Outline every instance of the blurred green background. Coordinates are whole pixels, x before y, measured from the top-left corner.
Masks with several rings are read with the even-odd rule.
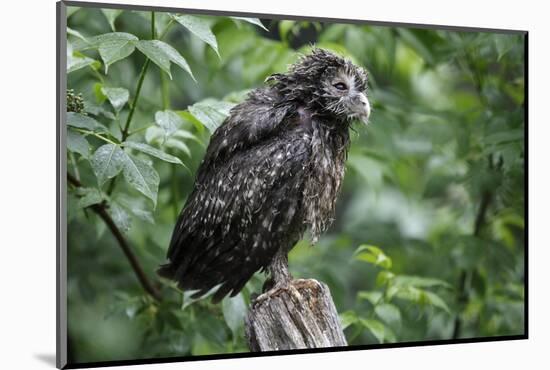
[[[192,187],[194,175],[204,153],[210,135],[234,106],[273,72],[282,72],[313,44],[336,52],[365,67],[369,74],[368,96],[374,109],[368,128],[355,124],[344,186],[338,203],[335,223],[314,248],[305,239],[290,253],[290,269],[295,277],[320,279],[329,285],[350,345],[524,334],[524,164],[524,42],[523,35],[415,29],[368,25],[188,15],[69,7],[68,16],[68,172],[80,185],[70,182],[68,193],[68,337],[70,362],[82,362],[242,352],[248,351],[244,337],[243,320],[251,293],[260,291],[264,276],[258,273],[239,295],[214,306],[207,298],[195,302],[168,282],[159,280],[153,271],[163,262],[175,220]],[[95,210],[105,209],[126,240],[148,279],[159,293],[159,301],[144,291],[115,237]]]

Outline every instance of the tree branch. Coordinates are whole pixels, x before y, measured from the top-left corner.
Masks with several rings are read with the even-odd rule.
[[[485,189],[482,193],[480,204],[476,216],[472,235],[475,237],[479,237],[483,226],[484,226],[487,212],[493,198],[491,190]],[[460,272],[459,283],[458,304],[466,304],[468,301],[468,296],[466,290],[466,283],[471,272],[464,269]],[[459,313],[457,314],[454,321],[453,334],[452,338],[455,339],[459,338],[462,325]],[[489,162],[489,169],[493,170],[492,159],[491,155],[488,160]]]
[[[476,217],[474,225],[474,231],[472,235],[478,238],[485,221],[486,214],[492,198],[492,194],[488,191],[484,191]],[[464,304],[468,303],[468,297],[466,291],[466,283],[468,279],[468,275],[472,273],[464,269],[461,271],[459,279],[459,294],[458,299],[459,303]],[[456,339],[459,337],[462,325],[461,324],[460,314],[457,314],[455,318],[452,338]]]
[[[126,239],[113,220],[107,211],[105,202],[100,204],[96,204],[89,207],[103,220],[117,240],[118,244],[129,261],[132,268],[144,290],[155,299],[159,301],[161,300],[161,295],[160,293],[147,277],[137,258],[131,249]],[[69,183],[76,187],[82,187],[82,184],[68,172],[67,176]]]

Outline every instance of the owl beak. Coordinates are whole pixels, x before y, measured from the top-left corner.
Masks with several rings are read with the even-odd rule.
[[[356,103],[357,101],[355,108],[356,113],[359,119],[366,125],[368,124],[368,119],[370,115],[371,109],[370,104],[365,94],[361,93],[357,96]]]

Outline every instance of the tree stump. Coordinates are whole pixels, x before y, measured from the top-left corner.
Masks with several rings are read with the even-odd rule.
[[[250,351],[266,351],[343,346],[347,346],[347,344],[337,312],[331,297],[329,289],[325,284],[313,279],[292,280],[289,287],[275,292],[266,299],[259,301],[253,300],[245,321],[245,331]]]

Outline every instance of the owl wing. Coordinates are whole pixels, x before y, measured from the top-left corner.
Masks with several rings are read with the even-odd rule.
[[[246,101],[234,107],[231,111],[231,115],[213,134],[197,176],[197,182],[202,182],[205,176],[209,176],[213,166],[218,163],[223,163],[235,153],[252,147],[257,144],[269,139],[273,135],[279,133],[287,118],[292,111],[292,107],[288,105],[278,106],[279,99],[275,93],[269,89],[261,88],[251,92]]]
[[[239,143],[229,140],[240,127],[231,126],[214,135],[198,175],[195,187],[176,224],[168,253],[169,263],[161,267],[158,274],[177,281],[182,289],[198,290],[196,296],[200,296],[219,285],[213,300],[217,301],[229,293],[237,294],[256,271],[267,266],[278,249],[282,247],[290,248],[301,231],[292,229],[301,199],[303,178],[301,174],[310,154],[302,135],[290,134],[286,131],[272,132],[267,133],[266,126],[277,127],[272,122],[258,121],[256,126],[263,126],[262,135],[257,135],[254,143],[250,136]],[[224,153],[209,148],[227,139],[228,144]],[[278,125],[289,124],[282,119]],[[247,126],[254,125],[246,120]]]

